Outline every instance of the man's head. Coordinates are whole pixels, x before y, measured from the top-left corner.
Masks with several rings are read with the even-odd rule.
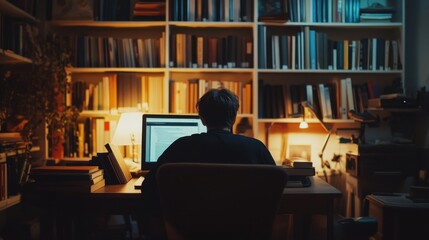
[[[199,115],[201,119],[208,129],[232,129],[233,124],[234,124],[239,106],[238,98],[234,93],[226,89],[211,89],[200,98],[196,105]]]

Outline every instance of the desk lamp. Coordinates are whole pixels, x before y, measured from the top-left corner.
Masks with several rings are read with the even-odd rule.
[[[141,144],[142,124],[142,112],[128,112],[126,113],[122,113],[115,131],[114,135],[112,139],[112,143],[119,146],[119,145],[130,146],[131,144],[131,149],[132,161],[138,163],[137,156],[136,144]]]
[[[332,133],[332,129],[327,126],[320,115],[315,110],[312,105],[305,101],[304,101],[300,103],[304,110],[307,109],[313,115],[317,118],[319,122],[322,126],[327,132],[327,135],[322,147],[320,151],[318,156],[319,156],[321,162],[321,166],[326,181],[328,181],[326,172],[325,167],[331,168],[330,167],[330,165],[328,161],[324,161],[323,156],[325,149]],[[308,124],[305,120],[305,115],[303,112],[303,121],[300,123],[299,128],[303,129],[308,128]]]

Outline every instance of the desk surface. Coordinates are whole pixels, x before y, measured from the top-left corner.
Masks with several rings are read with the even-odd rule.
[[[284,188],[283,194],[280,205],[279,211],[280,213],[305,214],[325,214],[329,213],[333,211],[333,199],[342,197],[342,193],[337,189],[320,178],[318,177],[310,177],[312,183],[310,187],[296,188]]]
[[[314,195],[331,197],[335,198],[339,198],[343,195],[339,190],[324,181],[318,177],[311,177],[312,184],[310,187],[306,187],[300,188],[302,187],[292,188],[284,188],[283,194],[286,195],[310,195],[308,194]],[[139,178],[132,178],[129,182],[125,184],[113,185],[108,185],[92,193],[91,195],[96,195],[101,194],[104,196],[110,196],[114,197],[115,196],[138,195],[141,193],[141,189],[135,189],[134,186],[135,181]]]
[[[415,202],[408,198],[406,194],[394,194],[390,195],[369,195],[365,198],[368,200],[368,215],[377,219],[378,233],[378,239],[385,240],[395,239],[399,240],[418,239],[427,239],[428,234],[427,229],[429,225],[429,203]]]
[[[423,202],[413,201],[412,199],[408,198],[408,194],[399,194],[383,195],[379,195],[371,194],[366,197],[371,203],[376,205],[378,206],[390,208],[405,208],[409,210],[412,209],[429,209],[429,202]]]

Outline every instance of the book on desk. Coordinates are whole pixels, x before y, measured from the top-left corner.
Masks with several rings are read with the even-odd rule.
[[[283,168],[287,175],[287,180],[286,187],[307,187],[311,186],[311,181],[309,177],[315,175],[315,169],[312,165],[312,163],[313,162],[296,160],[292,162],[292,165],[281,165],[282,169]]]
[[[62,192],[85,193],[93,192],[105,186],[104,171],[97,166],[57,166],[44,166],[36,167],[31,170],[30,175],[34,182],[31,187],[36,191],[51,192]]]

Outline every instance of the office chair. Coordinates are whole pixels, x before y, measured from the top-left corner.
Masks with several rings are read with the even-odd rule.
[[[198,163],[172,163],[161,166],[158,172],[157,179],[168,240],[188,239],[270,239],[273,227],[273,223],[286,181],[286,173],[279,167],[268,165],[218,164]]]

